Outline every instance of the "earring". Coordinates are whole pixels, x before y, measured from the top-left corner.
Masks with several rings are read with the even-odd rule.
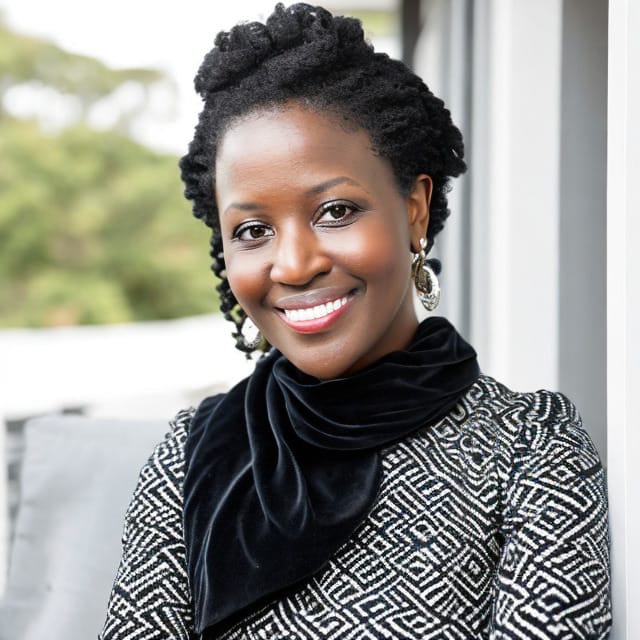
[[[238,332],[233,334],[236,340],[236,348],[245,353],[249,360],[251,357],[251,353],[259,348],[263,340],[262,334],[250,318],[247,316],[243,320]]]
[[[420,251],[414,255],[412,263],[412,275],[414,282],[420,301],[426,310],[431,311],[437,307],[440,299],[440,286],[436,274],[427,261],[426,254],[426,249],[427,243],[425,238],[420,238]]]

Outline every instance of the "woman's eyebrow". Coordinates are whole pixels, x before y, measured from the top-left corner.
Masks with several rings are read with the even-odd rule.
[[[338,177],[327,180],[312,187],[305,192],[307,196],[319,194],[339,184],[350,184],[354,186],[361,187],[361,185],[356,181],[346,176],[340,176]],[[224,215],[231,209],[235,209],[243,211],[255,211],[260,209],[260,205],[253,203],[233,202],[227,206],[223,212]]]
[[[323,182],[307,190],[307,195],[316,195],[321,193],[329,189],[334,186],[345,183],[350,184],[356,186],[360,186],[358,182],[346,176],[338,176],[340,177],[333,178]]]
[[[244,211],[255,211],[259,209],[259,205],[252,203],[244,203],[240,202],[236,203],[235,202],[230,204],[224,209],[223,214],[225,214],[231,209],[236,209]]]

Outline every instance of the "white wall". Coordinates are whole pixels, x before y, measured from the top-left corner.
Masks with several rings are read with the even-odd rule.
[[[469,337],[477,350],[483,370],[518,390],[558,387],[558,249],[562,19],[563,0],[427,0],[423,1],[424,27],[416,53],[416,68],[436,95],[442,96],[464,135],[469,174],[454,183],[449,199],[452,215],[436,246],[443,260],[443,293],[441,310]]]
[[[465,139],[467,158],[469,163],[469,151],[468,138],[471,132],[470,85],[468,77],[470,71],[471,45],[469,37],[471,10],[470,0],[430,0],[422,5],[423,28],[417,43],[414,59],[414,66],[417,72],[427,83],[432,92],[443,99],[451,113],[453,121],[461,130]],[[446,224],[445,231],[437,237],[433,254],[443,260],[443,270],[440,277],[443,294],[437,313],[448,317],[462,334],[469,338],[470,330],[470,297],[471,275],[469,186],[471,177],[469,173],[451,182],[453,189],[448,195],[449,207],[452,213]]]
[[[472,151],[471,177],[472,229],[471,336],[487,371],[517,390],[530,390],[542,387],[557,389],[558,331],[558,289],[559,145],[561,89],[560,75],[562,0],[480,0],[474,3],[473,110],[470,146]]]
[[[559,327],[558,380],[560,389],[572,398],[577,405],[603,458],[606,457],[606,144],[607,110],[607,0],[564,0],[563,21],[560,175],[559,262]]]
[[[640,4],[635,0],[611,0],[609,12],[609,53],[607,250],[608,394],[608,467],[612,552],[614,615],[613,640],[635,640],[640,637],[640,465],[640,436],[638,412],[636,401],[640,387],[640,249],[640,192],[638,185],[640,161]]]

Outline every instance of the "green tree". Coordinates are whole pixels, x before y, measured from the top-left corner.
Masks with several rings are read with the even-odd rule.
[[[212,311],[217,308],[213,278],[209,269],[208,236],[201,223],[190,218],[190,207],[183,197],[175,156],[159,154],[133,141],[119,130],[97,131],[88,128],[82,116],[74,125],[55,133],[43,132],[36,121],[14,117],[2,109],[0,121],[0,326],[45,326],[82,323],[100,323],[169,318]],[[64,93],[79,96],[86,108],[126,82],[136,81],[148,85],[163,78],[157,71],[138,69],[115,72],[93,58],[71,54],[45,41],[15,34],[0,24],[0,86],[3,94],[17,84],[37,81]]]
[[[16,33],[5,24],[0,15],[0,100],[2,100],[9,89],[17,85],[25,84],[46,86],[54,88],[61,93],[78,97],[82,106],[82,115],[86,117],[89,109],[99,100],[111,94],[126,82],[134,82],[146,89],[159,82],[168,82],[167,78],[158,70],[140,68],[112,69],[97,59],[87,56],[71,53],[44,39]]]

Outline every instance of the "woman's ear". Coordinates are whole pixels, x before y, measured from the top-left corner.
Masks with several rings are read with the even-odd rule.
[[[425,238],[427,231],[429,220],[430,203],[433,189],[433,183],[431,177],[426,174],[421,174],[416,177],[413,188],[407,197],[407,205],[409,226],[411,245],[411,250],[417,253],[420,249],[420,238]]]

